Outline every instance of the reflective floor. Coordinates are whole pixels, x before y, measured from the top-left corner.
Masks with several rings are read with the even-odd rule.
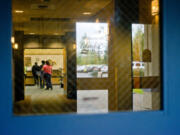
[[[66,95],[63,89],[58,86],[53,86],[53,90],[47,90],[41,89],[36,86],[27,86],[25,92],[25,100],[21,101],[15,103],[14,108],[15,115],[20,115],[42,114],[48,114],[67,113],[71,113],[76,112],[76,102],[75,100],[67,99]]]

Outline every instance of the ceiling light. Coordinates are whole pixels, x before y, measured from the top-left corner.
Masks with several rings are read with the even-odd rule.
[[[18,44],[17,43],[13,45],[15,46],[13,47],[14,49],[18,49]]]
[[[152,13],[153,16],[158,15],[159,11],[159,4],[157,0],[153,0],[152,3],[151,7]]]
[[[91,15],[91,12],[85,12],[82,14],[87,15]]]
[[[73,44],[73,48],[75,51],[76,47],[76,44]]]
[[[19,10],[15,10],[15,13],[23,13],[25,11]]]
[[[34,35],[36,33],[29,33],[30,35]]]
[[[96,22],[97,23],[99,23],[99,19],[97,17]]]
[[[15,42],[15,38],[13,37],[11,37],[11,43],[14,44]]]

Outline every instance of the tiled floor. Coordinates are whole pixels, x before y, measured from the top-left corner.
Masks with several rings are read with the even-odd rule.
[[[41,89],[36,86],[27,86],[25,89],[25,100],[23,101],[16,102],[14,105],[14,114],[19,115],[23,115],[42,114],[48,114],[67,113],[71,113],[76,112],[77,105],[76,104],[76,100],[67,99],[66,94],[66,93],[63,89],[58,86],[53,86],[53,90],[47,90]]]

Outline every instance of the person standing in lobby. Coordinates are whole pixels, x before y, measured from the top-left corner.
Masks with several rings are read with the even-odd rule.
[[[45,61],[43,59],[41,62],[42,64],[40,66],[40,87],[41,89],[44,88],[45,82],[44,83],[45,79],[44,81],[44,75],[43,66],[45,65]]]
[[[46,61],[46,64],[43,66],[44,78],[46,82],[46,90],[52,89],[51,90],[53,89],[51,81],[52,70],[52,66],[50,65],[49,61]]]
[[[38,78],[39,67],[37,63],[36,61],[32,68],[32,72],[34,80],[34,84],[37,85],[39,85],[39,76]]]

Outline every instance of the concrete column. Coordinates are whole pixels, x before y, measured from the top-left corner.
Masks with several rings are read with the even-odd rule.
[[[131,44],[132,38],[131,39],[132,29],[132,23],[137,23],[139,18],[139,5],[138,0],[116,0],[115,3],[115,15],[114,32],[113,37],[115,61],[115,65],[117,80],[118,103],[118,110],[132,110],[132,64],[131,66],[132,58],[132,48]]]
[[[24,53],[23,40],[24,32],[20,31],[15,31],[14,38],[15,36],[15,41],[18,45],[18,49],[13,49],[13,57],[14,79],[13,81],[14,85],[13,84],[14,88],[15,100],[16,101],[24,100]]]
[[[76,55],[75,40],[75,33],[67,33],[66,36],[66,44],[67,60],[67,97],[71,99],[76,99],[77,97],[77,82],[76,67],[77,63],[76,65]]]

